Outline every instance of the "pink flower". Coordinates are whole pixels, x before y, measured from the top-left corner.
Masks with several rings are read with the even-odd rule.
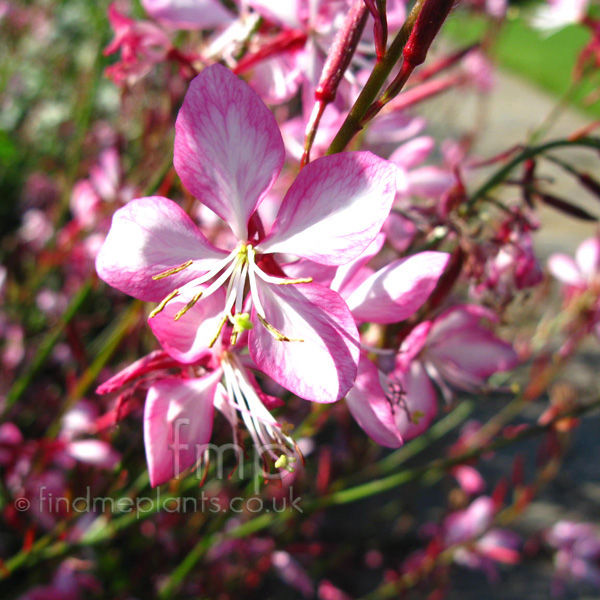
[[[180,360],[193,362],[214,343],[227,323],[233,327],[232,340],[248,328],[250,355],[259,368],[299,397],[329,403],[343,397],[355,380],[359,355],[358,334],[348,307],[337,293],[313,282],[311,278],[289,280],[277,259],[281,253],[332,266],[346,264],[361,254],[377,235],[391,208],[395,191],[395,166],[367,152],[351,152],[319,158],[302,170],[291,186],[267,235],[255,211],[282,169],[284,158],[283,142],[274,118],[255,93],[227,69],[213,64],[192,81],[177,120],[174,165],[186,189],[229,224],[237,241],[234,249],[215,248],[179,206],[163,197],[135,199],[114,214],[112,225],[95,265],[101,278],[114,287],[142,300],[162,302],[149,319],[155,333],[167,332],[185,316],[192,334],[173,338],[172,348],[181,342]],[[215,328],[199,327],[193,308],[226,285],[225,300]],[[178,306],[171,319],[157,318],[167,308]],[[249,284],[251,304],[244,294]]]
[[[210,442],[215,408],[219,410],[230,423],[237,443],[238,413],[241,417],[261,457],[268,455],[276,462],[284,454],[291,458],[296,449],[294,442],[270,413],[267,406],[276,406],[279,400],[265,395],[259,387],[254,376],[246,367],[237,350],[218,343],[194,364],[180,362],[162,352],[155,352],[141,359],[113,377],[98,388],[100,394],[109,393],[137,380],[135,385],[147,387],[144,415],[144,440],[151,485],[156,486],[177,477],[201,458],[203,449]],[[220,291],[198,305],[195,315],[199,323],[214,321],[220,313],[224,293]],[[159,330],[159,339],[165,348],[178,358],[180,352],[163,330]],[[180,328],[180,334],[194,337],[194,327]]]
[[[118,85],[127,84],[133,84],[149,72],[153,66],[165,60],[168,52],[172,45],[167,35],[160,27],[148,21],[136,21],[127,17],[119,12],[113,3],[109,7],[109,20],[115,34],[114,38],[104,51],[107,56],[121,51],[121,58],[119,62],[107,68],[106,74]]]
[[[480,389],[492,374],[514,368],[518,362],[518,358],[512,346],[494,336],[484,322],[496,323],[498,319],[496,315],[485,308],[473,305],[460,305],[451,308],[431,322],[423,322],[414,329],[404,341],[400,349],[400,360],[405,365],[410,364],[415,360],[419,361],[430,378],[437,384],[448,399],[453,395],[448,385],[462,390],[474,392]]]
[[[579,291],[584,291],[594,284],[600,285],[600,238],[594,237],[588,239],[581,243],[576,252],[575,259],[565,254],[558,253],[551,255],[548,261],[548,266],[550,273],[565,285],[566,289],[569,294]]]
[[[600,535],[595,525],[588,523],[578,523],[567,521],[559,521],[547,532],[546,539],[549,544],[557,550],[554,559],[558,579],[555,583],[555,587],[559,592],[563,580],[572,579],[585,581],[600,588]]]
[[[467,544],[455,550],[453,555],[454,561],[469,568],[483,570],[491,580],[497,579],[498,575],[495,563],[514,564],[518,563],[520,559],[519,549],[521,545],[521,540],[519,536],[511,531],[492,528],[497,508],[491,498],[483,496],[473,501],[467,509],[450,514],[444,521],[442,529],[443,543],[447,546]]]
[[[449,255],[441,252],[425,252],[392,262],[375,272],[363,266],[379,249],[383,242],[381,235],[360,258],[338,270],[332,284],[346,301],[354,317],[358,322],[395,323],[409,318],[422,306],[433,291],[448,262]],[[374,441],[383,446],[396,447],[426,429],[437,411],[435,392],[421,366],[416,363],[407,371],[386,374],[379,370],[363,353],[360,358],[358,374],[354,387],[347,393],[346,400],[349,408],[356,421]]]

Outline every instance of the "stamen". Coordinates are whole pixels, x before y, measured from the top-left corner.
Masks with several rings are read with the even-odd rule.
[[[157,315],[164,309],[168,302],[174,298],[179,295],[179,289],[177,289],[172,292],[160,302],[158,306],[149,313],[149,318],[153,318]]]
[[[297,339],[289,338],[282,333],[269,323],[266,320],[266,319],[257,312],[257,315],[260,321],[263,325],[271,334],[277,341],[292,342],[304,342],[304,339]]]
[[[217,331],[215,335],[211,340],[208,345],[208,348],[212,348],[220,336],[224,326],[228,319],[228,315],[225,315],[222,319],[220,323]]]
[[[152,280],[159,280],[180,272],[184,270],[193,264],[194,260],[188,260],[188,261],[176,267],[170,268],[165,271],[158,274],[152,276]]]
[[[179,311],[178,311],[174,317],[175,322],[178,320],[189,310],[199,301],[203,294],[203,290],[194,295],[192,299]]]
[[[294,284],[313,283],[313,277],[294,279],[290,279],[272,276],[265,273],[257,266],[256,269],[256,274],[262,279],[266,282],[277,285],[287,285]]]

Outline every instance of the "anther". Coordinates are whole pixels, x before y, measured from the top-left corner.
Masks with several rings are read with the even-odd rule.
[[[283,279],[275,281],[272,282],[278,285],[302,284],[305,283],[312,283],[313,279],[312,277],[307,277],[309,278],[291,279]]]
[[[159,280],[180,272],[184,270],[193,264],[194,260],[190,260],[176,267],[174,267],[158,274],[152,276],[152,280]]]
[[[227,315],[222,318],[222,319],[218,327],[217,331],[215,335],[211,340],[208,345],[208,348],[212,348],[218,339],[222,331],[224,326],[228,319]]]
[[[180,311],[178,311],[174,317],[175,321],[179,320],[182,316],[196,304],[200,299],[202,297],[203,291],[201,291],[196,294],[193,297]]]
[[[293,339],[286,336],[269,323],[268,323],[264,317],[257,313],[258,318],[263,325],[271,334],[277,341],[292,342],[303,342],[303,339]]]
[[[179,291],[180,290],[176,289],[163,299],[155,309],[150,312],[149,318],[153,318],[157,315],[164,309],[168,302],[174,298],[179,295]]]

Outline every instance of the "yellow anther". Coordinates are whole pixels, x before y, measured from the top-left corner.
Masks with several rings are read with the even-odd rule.
[[[160,302],[158,306],[149,314],[149,318],[153,318],[157,315],[164,309],[168,302],[174,298],[179,294],[179,290],[177,289],[172,292]]]
[[[303,339],[293,339],[286,336],[269,323],[259,314],[257,314],[260,321],[263,325],[271,334],[277,341],[292,342],[303,342]]]
[[[184,270],[193,264],[194,260],[190,260],[176,267],[174,267],[158,274],[151,277],[154,280],[159,280],[169,276],[180,272]]]
[[[224,316],[221,321],[218,327],[218,329],[215,335],[211,340],[208,345],[208,348],[213,348],[211,347],[215,344],[219,337],[226,322],[227,322],[228,318],[227,316]],[[232,344],[235,343],[232,340]]]
[[[200,299],[202,297],[203,291],[201,291],[196,294],[193,297],[180,311],[178,311],[174,317],[175,321],[179,320],[182,316],[196,304]]]
[[[312,277],[307,277],[309,278],[291,279],[283,279],[273,282],[279,285],[301,284],[306,283],[312,283],[313,279]]]

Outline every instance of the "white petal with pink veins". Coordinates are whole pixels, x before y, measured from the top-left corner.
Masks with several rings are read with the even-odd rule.
[[[249,332],[249,345],[250,353],[257,367],[269,375],[278,383],[302,398],[319,402],[334,402],[344,396],[352,385],[356,376],[360,351],[356,326],[347,306],[337,293],[315,284],[278,285],[268,284],[258,280],[258,290],[259,302],[269,324],[291,341],[284,341],[262,324],[256,315],[256,298],[253,291],[254,310],[253,315],[254,328]]]
[[[96,269],[100,278],[113,287],[136,298],[147,301],[160,301],[171,291],[211,269],[226,253],[212,246],[185,212],[174,202],[165,198],[156,196],[133,200],[114,213],[110,230],[96,260]],[[176,274],[156,280],[152,277],[190,261],[194,262]]]
[[[193,466],[200,456],[200,447],[209,442],[212,432],[215,392],[222,375],[219,369],[207,375],[196,379],[167,378],[157,382],[148,390],[144,414],[144,440],[151,485],[154,487],[180,475],[185,470]]]
[[[320,158],[308,164],[299,174],[287,193],[271,231],[259,245],[258,252],[287,253],[309,259],[322,264],[342,265],[359,256],[376,237],[389,213],[395,195],[397,169],[393,164],[367,152],[347,152]]]
[[[191,83],[176,122],[174,166],[185,187],[199,200],[228,222],[239,240],[246,241],[248,220],[279,174],[285,158],[283,142],[275,119],[257,94],[245,83],[225,67],[216,64],[204,69]]]
[[[209,351],[209,344],[214,341],[223,318],[225,302],[225,293],[224,289],[220,289],[206,299],[201,299],[180,318],[176,321],[174,316],[189,303],[197,290],[182,291],[181,295],[168,302],[164,309],[155,316],[148,319],[150,327],[164,349],[175,359],[183,363],[193,363],[197,361]]]
[[[412,315],[422,306],[433,291],[449,260],[449,254],[438,252],[423,252],[407,258],[394,261],[375,273],[354,291],[346,300],[353,315],[359,321],[382,323],[392,323],[401,321]]]

